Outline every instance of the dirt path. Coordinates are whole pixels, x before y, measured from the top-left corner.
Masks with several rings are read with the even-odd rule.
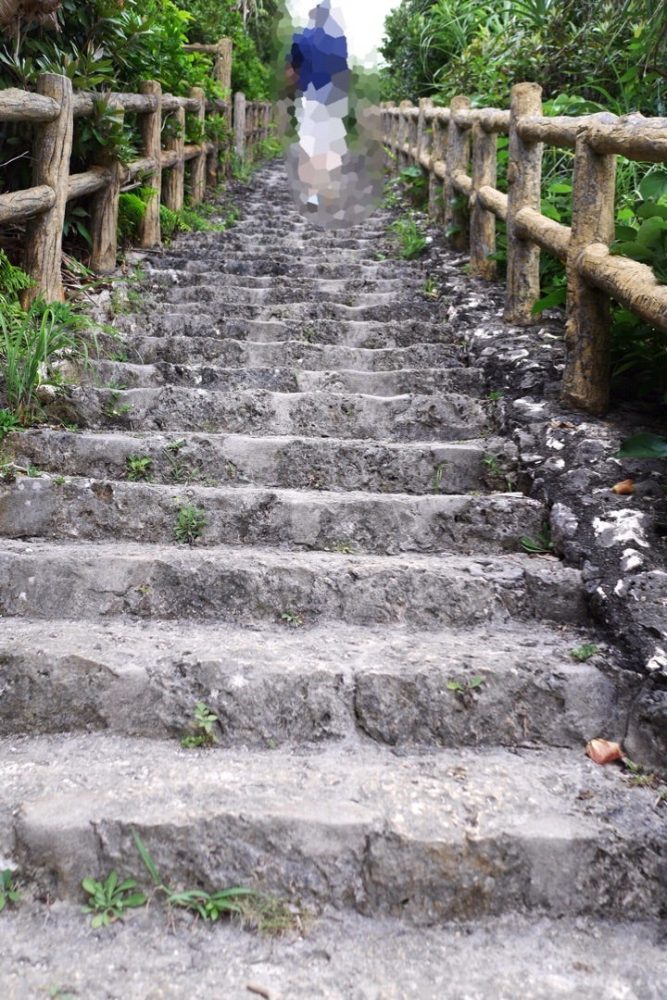
[[[183,238],[166,254],[149,258],[141,295],[119,322],[127,336],[127,357],[97,363],[91,384],[73,392],[79,431],[37,429],[10,439],[18,463],[43,472],[0,487],[0,663],[0,857],[17,866],[38,899],[2,915],[4,996],[131,997],[246,997],[254,983],[274,998],[544,998],[659,998],[667,968],[657,942],[666,886],[664,822],[651,789],[632,787],[617,770],[597,767],[582,755],[587,739],[620,729],[632,694],[600,657],[578,663],[571,652],[595,640],[579,572],[550,557],[531,557],[520,540],[540,536],[546,510],[518,491],[514,444],[498,434],[481,370],[466,365],[446,323],[447,287],[438,301],[426,297],[422,266],[386,258],[383,213],[349,233],[310,230],[292,208],[280,167],[258,173],[245,198],[243,220],[229,233]],[[144,878],[131,831],[139,830],[165,879],[181,886],[257,885],[321,916],[306,939],[270,942],[230,927],[207,928],[180,918],[173,936],[157,907],[96,934],[79,914],[81,878],[114,870]],[[199,701],[219,717],[214,750],[182,750],[179,741]]]

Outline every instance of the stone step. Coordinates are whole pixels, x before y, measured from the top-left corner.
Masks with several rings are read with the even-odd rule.
[[[423,287],[424,281],[417,275],[411,277],[399,276],[387,278],[365,277],[348,279],[324,277],[308,278],[302,275],[264,276],[235,275],[218,269],[205,262],[191,261],[191,268],[149,269],[141,285],[150,291],[163,288],[181,287],[185,289],[203,288],[209,291],[223,292],[226,288],[233,292],[256,291],[262,292],[283,289],[289,289],[300,294],[307,292],[311,295],[321,293],[331,294],[338,293],[343,300],[349,295],[357,293],[390,293],[419,292]]]
[[[349,370],[386,372],[406,368],[430,368],[446,366],[451,373],[469,371],[479,374],[479,369],[467,369],[453,356],[453,348],[448,343],[417,344],[405,347],[357,348],[334,343],[328,344],[312,343],[291,338],[272,342],[261,342],[200,336],[196,337],[173,334],[165,338],[146,336],[133,331],[130,341],[122,343],[121,353],[140,363],[154,363],[161,360],[171,363],[189,365],[214,362],[224,367],[281,367],[285,365],[306,370],[331,371]],[[108,353],[114,357],[120,348],[116,341],[108,343]]]
[[[159,738],[180,737],[187,731],[197,702],[204,702],[221,720],[215,734],[221,747],[244,745],[267,748],[357,738],[391,746],[458,746],[527,745],[581,748],[597,735],[620,736],[640,677],[616,669],[605,651],[591,663],[575,663],[570,652],[592,637],[591,633],[543,627],[537,637],[534,625],[483,626],[463,631],[414,632],[398,627],[366,628],[334,624],[306,629],[281,625],[252,630],[216,624],[119,622],[32,621],[0,618],[0,662],[3,668],[3,692],[0,704],[0,735],[77,731],[104,731],[116,735]]]
[[[388,305],[393,306],[397,297],[396,289],[373,291],[362,289],[342,292],[338,289],[333,290],[296,285],[292,287],[283,285],[282,280],[278,280],[269,287],[245,287],[228,284],[173,284],[159,289],[160,293],[157,297],[152,290],[146,289],[160,306],[170,309],[172,304],[180,306],[193,304],[220,307],[226,311],[238,308],[239,312],[249,306],[267,307],[276,305],[295,307],[312,306],[314,298],[319,306],[325,303],[357,309]],[[419,304],[425,301],[412,288],[408,294]]]
[[[98,479],[126,479],[129,457],[144,456],[151,458],[151,475],[157,480],[181,486],[196,482],[211,485],[253,485],[295,489],[358,490],[384,493],[430,494],[460,494],[489,487],[498,489],[504,484],[493,482],[487,462],[495,461],[512,476],[516,463],[516,448],[502,439],[471,440],[463,444],[396,444],[332,438],[194,434],[122,433],[96,433],[35,429],[6,436],[3,449],[24,469],[31,465],[58,475],[86,476]]]
[[[551,558],[510,554],[503,556],[355,555],[315,552],[298,553],[255,547],[251,560],[243,548],[223,546],[207,548],[121,543],[80,544],[6,540],[0,552],[1,613],[34,618],[68,617],[95,620],[121,616],[160,619],[218,620],[232,623],[279,622],[289,615],[308,624],[340,620],[356,624],[400,623],[427,629],[531,619],[581,624],[588,620],[580,573]]]
[[[389,260],[383,261],[363,260],[356,262],[335,263],[331,261],[295,260],[294,256],[288,254],[270,255],[244,255],[242,259],[209,249],[204,252],[199,247],[194,258],[192,251],[171,250],[168,254],[151,257],[149,273],[151,277],[161,270],[182,270],[187,273],[246,276],[278,280],[285,278],[296,280],[303,278],[315,280],[324,278],[348,281],[355,280],[378,280],[410,276],[398,262]]]
[[[168,917],[158,905],[133,912],[130,918],[92,935],[81,912],[83,897],[76,903],[31,904],[3,912],[4,1000],[24,1000],[44,994],[44,983],[63,983],[78,997],[97,997],[102,983],[108,996],[134,1000],[193,997],[193,973],[196,969],[197,996],[217,996],[223,982],[225,1000],[252,1000],[253,994],[273,1000],[518,1000],[597,1000],[663,1000],[663,985],[667,978],[667,956],[662,929],[657,921],[606,920],[601,918],[549,919],[535,915],[496,917],[470,924],[412,928],[397,919],[374,919],[347,912],[343,921],[335,911],[309,923],[306,933],[278,937],[265,944],[235,922],[216,925],[213,933],[174,910]]]
[[[194,313],[191,309],[187,312],[154,312],[149,316],[120,316],[117,325],[120,331],[133,337],[147,335],[169,338],[188,336],[195,342],[199,337],[216,338],[219,348],[223,347],[225,339],[246,340],[256,343],[300,341],[305,345],[331,346],[364,349],[427,348],[445,345],[451,356],[455,347],[453,332],[443,324],[412,322],[386,322],[305,318],[289,322],[277,317],[268,319],[238,318],[217,315],[201,310]],[[196,351],[199,345],[191,342],[189,350]]]
[[[183,431],[207,430],[213,432],[294,435],[397,441],[454,441],[479,436],[489,429],[488,415],[481,403],[466,396],[454,393],[421,396],[416,394],[388,397],[348,393],[322,392],[283,393],[261,390],[240,390],[224,393],[210,393],[205,390],[167,386],[155,389],[148,388],[115,390],[81,387],[71,390],[71,411],[80,425],[89,428],[116,426],[129,429]]]
[[[261,304],[249,304],[222,298],[202,303],[202,308],[197,310],[197,315],[216,324],[232,316],[235,320],[244,319],[266,322],[277,320],[292,323],[316,321],[320,320],[401,324],[405,322],[410,324],[410,330],[416,332],[425,326],[417,318],[422,310],[425,323],[436,324],[438,317],[424,300],[416,298],[406,301],[397,302],[389,295],[386,303],[371,305],[349,305],[338,301],[324,302],[308,300]],[[164,315],[187,318],[193,316],[192,302],[168,301],[162,297],[152,300],[146,295],[143,309],[148,317],[158,319]]]
[[[153,388],[168,385],[203,388],[209,391],[227,392],[242,389],[265,389],[281,392],[332,392],[357,393],[385,397],[414,393],[423,395],[436,392],[479,393],[483,384],[482,371],[477,368],[427,368],[397,369],[386,372],[371,372],[360,370],[310,370],[297,367],[223,367],[199,364],[170,364],[166,362],[138,365],[106,360],[97,360],[81,371],[81,382],[99,387],[126,388]]]
[[[211,488],[191,485],[181,486],[75,478],[64,482],[45,475],[38,478],[21,476],[13,485],[0,486],[0,535],[15,538],[45,537],[55,539],[102,540],[109,538],[166,543],[174,542],[178,508],[193,505],[205,512],[206,522],[198,545],[269,545],[288,549],[387,554],[406,552],[440,552],[485,554],[521,551],[520,538],[539,536],[547,514],[540,503],[513,492],[483,496],[410,495],[288,490],[242,487]],[[150,467],[140,474],[150,477]]]
[[[1,836],[28,877],[36,879],[48,896],[80,899],[80,880],[113,870],[147,880],[131,835],[138,831],[164,879],[176,885],[214,887],[257,883],[288,900],[375,915],[397,916],[417,924],[474,919],[525,911],[557,917],[582,915],[643,920],[657,917],[665,903],[667,851],[663,818],[654,807],[655,790],[630,786],[617,769],[595,766],[580,750],[464,750],[394,755],[381,748],[335,746],[295,755],[265,751],[185,751],[177,743],[96,735],[4,739],[0,744],[0,773],[5,821]]]

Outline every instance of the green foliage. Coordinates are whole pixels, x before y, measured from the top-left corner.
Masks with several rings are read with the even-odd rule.
[[[0,870],[0,913],[9,905],[17,905],[21,900],[21,894],[17,887],[15,879],[15,873],[9,869]]]
[[[205,703],[200,702],[195,705],[194,717],[190,725],[192,731],[181,739],[182,748],[189,749],[212,746],[218,741],[215,732],[215,724],[219,721],[219,717],[211,711]]]
[[[667,438],[651,433],[641,433],[623,441],[622,445],[617,457],[622,458],[644,458],[648,459],[661,458],[667,458]]]
[[[599,652],[599,648],[597,645],[590,643],[585,643],[571,650],[570,654],[573,659],[578,662],[586,662],[593,657]]]
[[[14,412],[5,408],[0,408],[0,443],[7,434],[13,431],[21,429],[21,424],[18,418]]]
[[[163,896],[168,907],[180,908],[190,911],[206,922],[217,922],[224,916],[237,916],[246,924],[254,927],[261,932],[272,934],[282,933],[301,923],[301,914],[298,908],[293,909],[283,901],[242,886],[231,887],[210,892],[199,888],[178,890],[168,886],[160,874],[155,862],[139,833],[133,830],[133,837],[141,859],[157,892]]]
[[[399,177],[405,193],[412,204],[416,208],[423,208],[428,199],[428,184],[427,177],[423,169],[418,166],[414,165],[405,168],[401,171]]]
[[[394,236],[398,254],[400,258],[407,260],[415,259],[423,253],[427,246],[428,242],[418,221],[412,216],[404,216],[395,221],[390,228]]]
[[[84,878],[81,884],[88,897],[88,905],[84,907],[82,912],[94,914],[91,921],[91,927],[96,928],[104,927],[123,916],[128,909],[140,907],[146,904],[147,900],[146,896],[141,892],[134,891],[137,885],[134,879],[125,879],[120,883],[116,872],[112,871],[104,881],[99,881],[90,877]]]
[[[618,224],[616,230],[616,241],[611,248],[612,253],[623,255],[651,266],[660,282],[667,283],[667,169],[655,169],[646,175],[639,184],[640,199],[634,204],[634,224]]]
[[[521,545],[524,551],[532,555],[538,555],[549,554],[553,549],[553,545],[549,528],[545,527],[535,539],[528,537],[521,538]]]
[[[126,463],[127,477],[130,482],[149,481],[152,464],[152,460],[149,456],[135,455],[127,456]]]
[[[207,524],[207,519],[204,509],[192,505],[183,505],[178,508],[176,523],[174,529],[174,534],[177,542],[184,544],[193,544],[202,534]]]

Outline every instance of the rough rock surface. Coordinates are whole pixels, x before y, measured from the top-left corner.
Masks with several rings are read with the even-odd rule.
[[[662,568],[647,553],[648,509],[610,494],[594,510],[579,502],[559,463],[575,461],[580,494],[606,490],[610,425],[561,416],[546,385],[559,365],[556,333],[508,330],[497,320],[497,289],[469,282],[460,258],[432,249],[425,262],[399,262],[387,254],[384,211],[353,231],[332,234],[310,229],[293,210],[281,167],[259,172],[243,196],[244,219],[228,233],[191,236],[142,261],[145,271],[117,322],[122,339],[100,338],[109,351],[54,411],[81,429],[46,426],[5,440],[17,474],[0,486],[0,866],[16,870],[26,900],[0,914],[3,941],[2,996],[154,997],[213,996],[357,1000],[658,999],[667,971],[661,945],[667,888],[666,803],[658,788],[615,765],[596,767],[582,752],[590,737],[614,738],[655,758],[661,709],[654,670],[648,682],[590,613],[630,599],[642,608],[631,624],[660,639]],[[312,912],[312,927],[275,942],[256,937],[234,925],[208,927],[181,914],[170,922],[156,903],[108,930],[93,932],[79,912],[81,878],[117,872],[146,881],[132,833],[139,831],[167,882],[180,888],[256,885]],[[217,715],[215,748],[187,751],[179,745],[199,701]],[[528,555],[520,540],[537,538],[550,517],[556,554]],[[609,591],[605,567],[620,562],[621,587]],[[438,274],[440,299],[425,296],[425,278]],[[571,654],[589,643],[597,650],[584,662]]]

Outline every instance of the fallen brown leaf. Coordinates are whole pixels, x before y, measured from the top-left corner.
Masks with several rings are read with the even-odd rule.
[[[611,488],[613,492],[619,495],[632,495],[635,491],[635,484],[633,479],[627,479],[618,483]]]
[[[586,754],[597,764],[603,765],[622,758],[623,754],[620,744],[602,739],[593,739],[586,745]]]

